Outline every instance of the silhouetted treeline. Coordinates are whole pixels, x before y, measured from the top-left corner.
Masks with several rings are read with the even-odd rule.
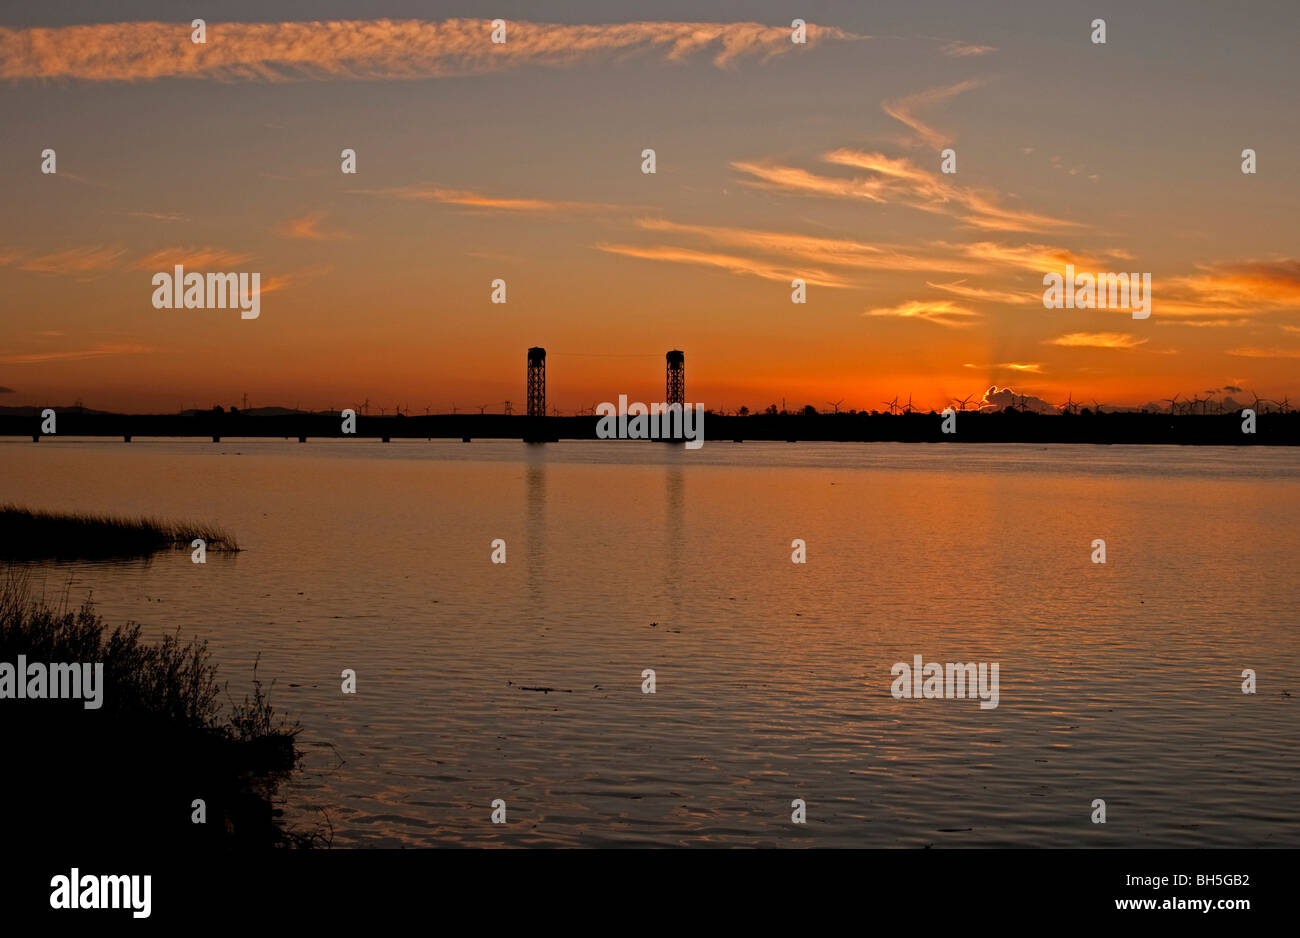
[[[1129,412],[1043,414],[1009,409],[996,412],[959,412],[954,433],[942,433],[943,416],[937,413],[884,414],[876,413],[804,413],[731,415],[707,414],[704,426],[705,441],[880,441],[956,443],[979,442],[1240,445],[1297,445],[1300,441],[1300,413],[1263,413],[1255,416],[1255,433],[1244,433],[1242,413],[1207,415]],[[179,415],[119,415],[65,411],[58,414],[59,436],[151,437],[189,437],[344,438],[341,419],[337,414],[309,413],[253,415],[227,411]],[[356,437],[400,439],[596,439],[597,416],[535,417],[493,414],[438,415],[356,416]],[[39,417],[0,416],[0,436],[36,437],[41,429]]]

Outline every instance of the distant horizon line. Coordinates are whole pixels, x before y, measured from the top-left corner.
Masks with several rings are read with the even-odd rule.
[[[773,403],[762,409],[751,409],[746,404],[733,409],[705,407],[705,413],[712,416],[739,417],[779,416],[811,416],[810,409],[818,416],[902,416],[908,414],[942,414],[947,409],[966,414],[998,414],[1008,410],[1045,416],[1072,416],[1085,412],[1103,414],[1146,414],[1178,416],[1220,416],[1238,413],[1248,408],[1265,412],[1293,413],[1286,394],[1279,400],[1255,396],[1252,391],[1252,401],[1241,402],[1230,396],[1218,400],[1211,398],[1179,398],[1173,406],[1154,407],[1155,401],[1142,405],[1119,405],[1088,398],[1082,401],[1069,400],[1060,404],[1052,404],[1032,395],[1012,395],[1021,402],[987,403],[963,407],[963,399],[951,399],[942,409],[886,401],[883,408],[862,408],[837,406],[843,402],[825,402],[829,407],[817,407],[811,403],[800,406],[779,408]],[[475,405],[461,408],[453,404],[452,411],[436,411],[431,407],[413,409],[403,405],[380,407],[378,413],[370,412],[368,400],[346,407],[307,408],[275,404],[191,406],[172,411],[150,410],[112,410],[89,407],[78,401],[71,404],[24,404],[0,405],[0,416],[26,416],[23,411],[32,411],[33,417],[46,407],[56,412],[129,417],[162,416],[173,417],[214,414],[268,416],[274,414],[338,417],[348,408],[359,417],[525,417],[529,415],[514,409],[490,411],[486,409],[501,404]],[[594,406],[577,410],[550,408],[544,418],[597,417]]]

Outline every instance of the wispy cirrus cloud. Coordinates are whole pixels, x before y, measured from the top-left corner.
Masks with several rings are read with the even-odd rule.
[[[944,326],[957,327],[969,325],[981,315],[974,311],[948,300],[931,300],[929,301],[908,301],[892,307],[882,307],[865,311],[862,315],[870,317],[886,317],[923,320]]]
[[[977,261],[1039,274],[1062,270],[1065,265],[1072,264],[1079,269],[1101,269],[1099,257],[1071,251],[1065,248],[1038,243],[1009,244],[989,241],[982,241],[948,246],[947,247]],[[1107,256],[1112,252],[1100,252]]]
[[[1042,374],[1042,363],[1007,362],[994,364],[982,365],[971,363],[964,363],[963,367],[982,371],[1003,370],[1021,373]]]
[[[128,269],[137,270],[168,271],[177,264],[192,269],[231,267],[251,259],[253,255],[249,253],[236,252],[214,247],[190,247],[179,246],[160,249],[139,258],[128,265]]]
[[[1228,350],[1227,354],[1232,356],[1239,357],[1273,359],[1295,359],[1300,358],[1300,349],[1294,348],[1266,347],[1241,347]]]
[[[743,180],[743,184],[755,188],[823,196],[865,200],[880,203],[888,202],[883,181],[875,179],[846,179],[823,176],[795,167],[746,161],[735,161],[730,164],[733,168],[755,178],[751,180]]]
[[[260,294],[264,295],[300,285],[304,282],[329,274],[334,269],[329,265],[322,265],[297,271],[282,273],[265,277],[260,288]]]
[[[681,263],[718,268],[734,274],[750,275],[770,280],[789,282],[796,278],[801,278],[808,284],[830,287],[846,287],[854,285],[848,281],[824,271],[792,268],[757,259],[671,246],[643,246],[601,243],[596,245],[598,249],[607,253],[643,259]]]
[[[1002,205],[995,194],[955,185],[938,174],[924,170],[905,157],[891,157],[883,153],[841,148],[823,154],[822,160],[832,164],[865,171],[868,175],[849,178],[829,176],[786,165],[748,161],[732,161],[731,167],[749,176],[743,183],[750,187],[794,194],[902,205],[926,212],[956,217],[972,228],[994,231],[1018,231],[1039,232],[1083,228],[1080,223]]]
[[[0,364],[13,365],[36,364],[59,361],[77,361],[127,355],[146,354],[154,351],[151,347],[130,343],[104,343],[93,347],[81,349],[64,349],[42,352],[24,353],[0,356]]]
[[[78,275],[103,272],[114,267],[119,259],[127,253],[125,248],[95,245],[70,248],[44,253],[30,253],[18,250],[0,252],[0,266],[12,265],[24,271],[55,274]]]
[[[1072,348],[1116,349],[1125,350],[1132,349],[1148,341],[1129,334],[1117,333],[1072,333],[1049,340],[1048,344]]]
[[[115,246],[87,245],[46,252],[33,252],[20,249],[0,249],[0,267],[13,267],[24,271],[72,276],[101,273],[112,270],[167,270],[177,264],[190,268],[229,267],[246,261],[254,257],[251,253],[236,252],[214,247],[193,247],[179,246],[160,249],[125,263],[127,249]]]
[[[997,52],[997,47],[983,44],[971,43],[959,40],[948,40],[941,46],[940,51],[944,55],[954,57],[966,57],[979,56]]]
[[[499,196],[490,195],[472,190],[456,189],[432,185],[415,185],[377,189],[357,189],[350,192],[404,200],[425,201],[476,209],[523,213],[554,214],[575,213],[626,212],[632,207],[602,203]]]
[[[883,102],[881,106],[885,113],[909,127],[919,135],[925,143],[934,148],[940,148],[950,142],[951,137],[921,120],[916,111],[932,108],[968,91],[982,86],[986,81],[980,79],[970,79],[949,85],[930,89],[900,98]]]
[[[1076,222],[1003,206],[993,194],[955,185],[939,174],[924,170],[905,158],[891,158],[881,153],[842,148],[826,153],[824,159],[830,163],[868,171],[884,182],[891,199],[927,211],[955,215],[972,227],[991,230],[1018,231],[1040,231],[1082,228]]]
[[[1156,322],[1162,326],[1180,326],[1194,328],[1220,328],[1241,326],[1250,324],[1252,320],[1245,317],[1214,319],[1180,318],[1172,319],[1162,316],[1166,311],[1163,306],[1159,309],[1162,315]]]
[[[275,230],[280,236],[291,239],[319,241],[330,241],[345,240],[349,237],[346,233],[324,227],[328,213],[323,211],[315,211],[297,218],[291,219],[277,226]]]
[[[177,213],[163,213],[140,211],[135,211],[126,213],[130,217],[146,218],[152,220],[164,222],[169,222],[186,221],[190,220],[188,216]]]
[[[889,243],[873,244],[852,239],[817,236],[740,227],[687,224],[648,218],[638,220],[638,227],[653,232],[703,239],[715,244],[737,247],[787,257],[793,256],[815,264],[870,270],[974,272],[984,268],[976,262],[957,256],[959,252],[945,250],[929,255]]]
[[[94,182],[85,176],[63,170],[52,174],[50,178],[55,179],[74,182],[80,185],[89,186],[99,188],[108,188],[102,184]]]
[[[594,24],[507,23],[507,42],[491,43],[492,20],[459,18],[440,21],[383,19],[300,22],[209,22],[206,43],[192,43],[190,26],[184,23],[128,22],[45,28],[0,28],[0,80],[69,78],[93,81],[130,81],[180,77],[232,81],[271,81],[349,79],[411,79],[478,74],[534,65],[565,67],[641,54],[675,62],[710,53],[716,66],[727,68],[744,59],[764,61],[802,48],[791,42],[791,28],[757,23],[646,22]],[[807,44],[868,38],[838,28],[807,24]]]
[[[987,241],[958,244],[935,241],[904,245],[731,226],[681,223],[660,218],[641,218],[635,223],[641,230],[670,237],[675,244],[601,246],[601,250],[663,261],[696,264],[709,264],[739,273],[768,272],[770,279],[803,278],[806,282],[840,286],[861,285],[861,279],[826,271],[838,267],[846,271],[929,272],[989,275],[991,267],[1036,274],[1066,264],[1096,262],[1066,249],[1037,243],[1009,244]],[[968,286],[966,279],[930,285],[964,299],[984,302],[1041,303],[1041,291],[1019,293]],[[726,253],[699,249],[690,242],[726,249]],[[946,318],[951,321],[957,309],[967,309],[955,303]],[[929,304],[935,312],[941,312],[940,301]],[[791,267],[791,258],[803,263]]]
[[[976,287],[968,284],[966,280],[936,283],[927,281],[927,286],[941,290],[966,299],[1017,305],[1041,303],[1041,294],[1037,292],[1016,292]]]

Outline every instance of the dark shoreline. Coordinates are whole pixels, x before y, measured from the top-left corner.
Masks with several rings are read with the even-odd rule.
[[[1241,412],[1200,415],[1129,412],[1115,413],[1041,414],[1010,409],[998,412],[957,413],[955,433],[943,433],[944,417],[938,413],[751,414],[747,416],[706,414],[703,431],[705,441],[986,443],[1286,446],[1300,445],[1300,413],[1260,413],[1255,419],[1255,433],[1244,433]],[[57,411],[57,435],[114,437],[127,442],[136,437],[256,438],[309,439],[514,439],[530,441],[596,440],[597,416],[546,417],[491,414],[356,416],[355,434],[343,434],[341,417],[328,413],[248,414],[233,412],[161,415],[83,413],[69,409]],[[42,437],[40,416],[0,415],[0,437],[20,437],[35,441]]]

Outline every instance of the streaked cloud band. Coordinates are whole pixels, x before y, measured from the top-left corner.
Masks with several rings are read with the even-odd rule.
[[[268,81],[347,79],[413,79],[492,72],[530,65],[560,67],[640,54],[678,62],[708,53],[717,67],[729,67],[746,58],[762,61],[806,48],[791,41],[791,28],[754,23],[637,22],[620,24],[560,24],[508,22],[506,43],[491,42],[491,19],[452,19],[441,21],[376,19],[321,22],[207,23],[206,43],[194,43],[187,23],[133,22],[46,28],[0,28],[0,80],[73,78],[92,81],[131,81],[167,78]],[[837,28],[807,24],[807,47],[823,41],[867,38]]]

